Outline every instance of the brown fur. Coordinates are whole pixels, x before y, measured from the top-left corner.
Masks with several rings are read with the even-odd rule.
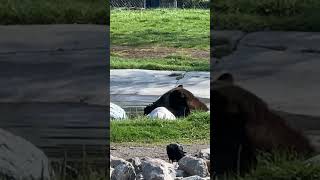
[[[223,173],[230,170],[235,171],[237,167],[238,154],[241,145],[240,160],[240,171],[246,171],[255,164],[255,154],[256,150],[268,151],[270,152],[275,149],[286,150],[292,150],[300,154],[307,154],[313,152],[314,150],[307,139],[299,132],[290,127],[281,117],[270,110],[264,101],[252,93],[238,86],[233,84],[233,77],[229,74],[225,74],[212,83],[211,98],[213,107],[212,111],[214,121],[212,123],[213,139],[216,140],[214,146],[218,148],[216,155],[217,161],[214,161],[216,165],[217,173]],[[222,156],[229,156],[228,162],[221,160]],[[224,141],[232,141],[229,143]],[[227,147],[228,151],[224,151]],[[222,163],[221,167],[218,163]]]
[[[177,87],[172,89],[164,94],[156,101],[152,104],[147,106],[144,110],[144,114],[148,114],[153,110],[158,107],[165,107],[170,111],[177,117],[183,117],[189,115],[192,111],[196,110],[203,111],[208,111],[208,107],[197,98],[189,91],[185,89],[184,89],[182,85],[180,85]]]

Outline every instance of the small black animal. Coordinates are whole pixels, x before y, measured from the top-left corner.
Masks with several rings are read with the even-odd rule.
[[[182,157],[184,157],[186,152],[183,151],[183,147],[179,144],[168,144],[166,148],[168,157],[169,159],[169,161],[174,162],[174,161],[178,162]]]

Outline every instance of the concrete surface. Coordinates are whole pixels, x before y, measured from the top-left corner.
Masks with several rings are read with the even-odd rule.
[[[209,105],[210,101],[210,72],[194,72],[172,71],[159,71],[151,70],[129,69],[121,69],[117,70],[110,70],[110,87],[111,101],[116,102],[120,104],[131,105],[145,105],[155,101],[158,97],[180,84],[182,84],[184,87],[195,95],[203,100]]]
[[[320,93],[320,32],[267,32],[258,32],[245,34],[239,38],[235,50],[220,59],[213,58],[211,62],[216,62],[211,64],[213,79],[217,78],[222,72],[229,72],[233,74],[235,78],[235,83],[253,92],[267,102],[269,106],[285,119],[293,127],[303,131],[309,138],[318,151],[320,152]],[[228,38],[232,41],[235,37],[239,37],[239,32],[235,31],[229,31],[216,33],[221,37]]]
[[[0,26],[0,112],[2,116],[0,123],[0,127],[26,139],[42,149],[51,158],[63,158],[66,151],[70,160],[74,158],[81,161],[84,146],[89,158],[93,155],[105,163],[105,148],[107,143],[109,123],[106,121],[107,117],[108,93],[107,75],[109,66],[107,53],[109,49],[108,43],[108,27],[97,25],[38,25],[22,26]]]
[[[218,64],[213,65],[213,78],[224,72],[230,72],[235,75],[236,83],[255,93],[266,101],[274,109],[287,112],[307,115],[320,116],[320,96],[319,92],[320,88],[320,71],[320,55],[317,50],[320,46],[320,33],[290,32],[258,32],[247,34],[239,43],[237,49],[231,55],[223,57]]]

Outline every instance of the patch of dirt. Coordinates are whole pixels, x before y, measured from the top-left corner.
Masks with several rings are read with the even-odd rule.
[[[112,156],[119,157],[125,159],[136,157],[143,158],[141,157],[159,158],[168,161],[168,159],[166,151],[166,145],[159,145],[143,147],[144,146],[135,146],[115,145],[111,145],[111,149],[110,152]],[[209,148],[210,146],[211,145],[201,144],[186,145],[182,144],[183,147],[185,152],[188,152],[185,154],[189,154],[193,155],[196,154],[202,149]]]
[[[159,47],[138,47],[140,48],[125,46],[115,46],[111,48],[111,53],[118,55],[122,57],[133,58],[147,58],[145,57],[154,58],[163,58],[171,56],[180,56],[184,57],[188,56],[192,58],[207,59],[209,60],[210,56],[210,51],[208,50],[203,50],[187,48]]]

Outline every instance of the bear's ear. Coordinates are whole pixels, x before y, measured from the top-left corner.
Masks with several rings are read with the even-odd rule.
[[[233,84],[234,80],[233,76],[231,76],[233,75],[229,73],[225,73],[221,75],[217,78],[217,80],[226,82],[232,84]]]
[[[178,87],[183,88],[183,85],[178,85]]]

